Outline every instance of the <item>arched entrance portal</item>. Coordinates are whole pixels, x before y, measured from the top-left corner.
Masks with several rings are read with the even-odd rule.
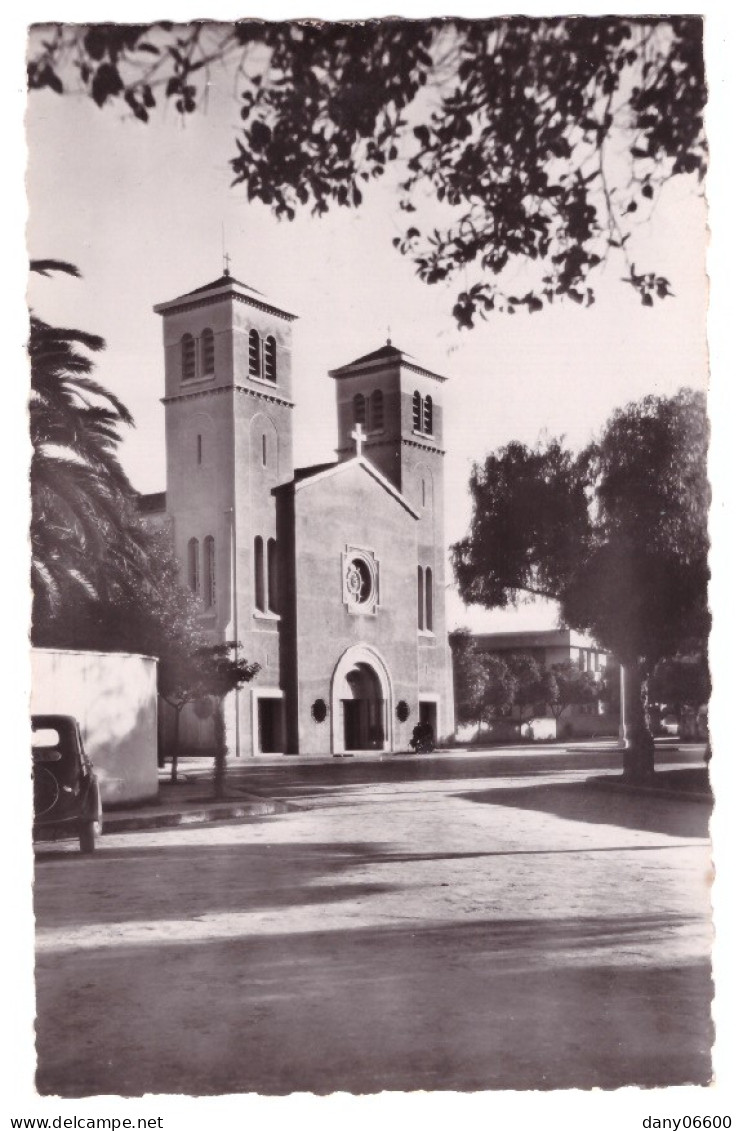
[[[369,750],[391,750],[391,718],[390,713],[392,698],[389,674],[380,656],[368,646],[355,645],[347,650],[340,659],[333,675],[332,688],[332,750],[333,754]]]

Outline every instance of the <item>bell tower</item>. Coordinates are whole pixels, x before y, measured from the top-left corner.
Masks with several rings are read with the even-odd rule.
[[[352,458],[356,451],[350,434],[359,423],[367,434],[363,454],[415,505],[427,505],[423,498],[421,485],[415,481],[420,468],[426,468],[435,478],[441,474],[441,459],[444,455],[442,393],[446,378],[423,367],[388,341],[384,347],[331,371],[330,375],[336,382],[336,398],[339,441],[337,451],[341,459]]]
[[[257,752],[257,719],[262,709],[271,746],[283,747],[284,724],[280,707],[279,632],[282,612],[281,547],[278,543],[275,489],[293,476],[291,326],[295,316],[268,302],[264,295],[225,272],[218,279],[153,308],[162,316],[165,355],[166,481],[167,507],[183,581],[195,593],[202,608],[202,625],[214,641],[240,640],[245,658],[262,666],[257,679],[225,705],[230,752],[243,755]],[[279,707],[271,711],[258,706],[261,693]]]
[[[444,474],[443,393],[446,378],[422,366],[387,340],[383,347],[329,372],[336,383],[339,458],[344,461],[356,456],[355,429],[360,425],[365,435],[363,454],[404,496],[420,517],[417,524],[418,626],[420,685],[426,687],[427,672],[444,671],[448,662],[445,617],[446,549],[444,526]],[[435,699],[445,702],[443,693],[430,699],[431,710]],[[442,716],[438,719],[439,729],[444,725]]]

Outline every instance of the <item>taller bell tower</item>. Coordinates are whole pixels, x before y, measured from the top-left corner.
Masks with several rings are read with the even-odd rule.
[[[258,752],[258,716],[264,717],[263,739],[266,746],[283,749],[284,731],[279,655],[279,632],[282,614],[281,547],[278,542],[275,489],[293,476],[291,326],[295,316],[268,302],[264,295],[225,272],[218,279],[153,308],[162,316],[165,355],[166,481],[167,510],[172,520],[175,548],[183,579],[201,603],[203,627],[215,641],[240,640],[245,658],[262,666],[256,680],[227,704],[226,721],[231,752],[244,755]],[[271,701],[261,709],[260,699]]]

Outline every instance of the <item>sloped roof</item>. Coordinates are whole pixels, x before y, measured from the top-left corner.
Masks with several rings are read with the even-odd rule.
[[[223,274],[210,282],[193,289],[165,302],[155,304],[153,308],[156,313],[167,314],[232,296],[238,301],[248,304],[278,316],[284,320],[293,321],[297,316],[269,301],[261,291],[237,279],[228,272],[223,272]]]
[[[386,363],[397,363],[401,367],[432,378],[437,381],[444,382],[447,378],[421,365],[415,358],[396,347],[388,338],[386,344],[378,349],[357,358],[345,364],[330,370],[330,376],[334,378],[341,378],[351,376],[367,367],[371,370],[378,368]]]
[[[294,469],[294,481],[297,482],[304,480],[338,465],[336,460]]]
[[[372,352],[362,356],[346,364],[354,365],[376,360],[382,360],[388,358],[400,358],[405,356],[402,351],[392,345],[388,340],[386,345]]]
[[[226,285],[235,285],[252,292],[254,294],[263,296],[263,292],[261,292],[255,288],[233,277],[230,273],[224,273],[212,282],[205,284],[186,293],[188,295],[194,295],[222,287]]]
[[[347,473],[350,468],[359,467],[368,474],[386,491],[416,519],[420,519],[420,514],[386,477],[370,462],[364,456],[357,456],[351,459],[327,465],[318,465],[318,469],[308,468],[299,470],[306,472],[304,476],[295,475],[294,480],[295,490],[300,490],[319,481]]]

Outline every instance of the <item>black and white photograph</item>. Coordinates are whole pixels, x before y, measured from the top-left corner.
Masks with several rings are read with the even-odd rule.
[[[27,709],[18,732],[28,801],[13,829],[20,876],[21,1027],[30,1057],[12,1115],[133,1115],[133,1126],[188,1126],[211,1097],[230,1097],[226,1126],[246,1126],[249,1096],[265,1118],[297,1092],[329,1113],[339,1092],[354,1111],[390,1092],[422,1105],[490,1097],[480,1120],[535,1096],[556,1105],[567,1092],[599,1116],[633,1092],[631,1127],[734,1126],[714,1046],[725,1031],[713,951],[730,926],[714,880],[728,833],[715,816],[733,731],[717,727],[720,607],[714,517],[733,482],[716,478],[717,411],[736,377],[710,354],[710,239],[710,191],[721,134],[710,127],[709,21],[695,13],[363,13],[168,13],[149,5],[144,16],[50,13],[24,20],[27,318],[18,331],[16,370],[27,360],[25,445],[7,485],[27,503],[17,537],[29,599],[17,609],[29,654]],[[655,1115],[708,1123],[652,1123]],[[192,1106],[171,1118],[173,1096]]]

